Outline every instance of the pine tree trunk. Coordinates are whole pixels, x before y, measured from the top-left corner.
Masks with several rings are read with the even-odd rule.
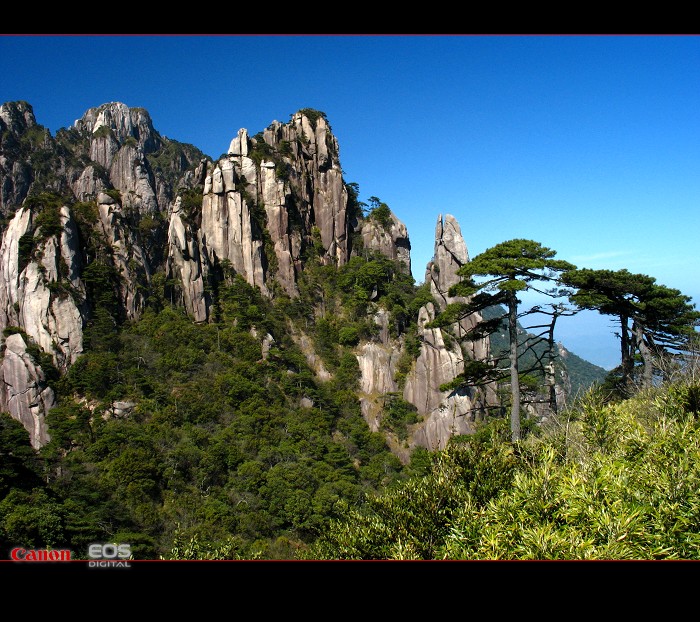
[[[627,395],[631,395],[633,387],[633,369],[634,363],[628,324],[628,318],[625,316],[620,316],[621,330],[621,359],[622,385],[624,390]]]
[[[521,437],[520,420],[520,392],[518,362],[517,341],[517,299],[515,295],[511,293],[508,303],[509,313],[510,360],[511,390],[512,401],[511,408],[511,436],[514,443],[520,441]]]
[[[546,382],[549,388],[549,399],[551,412],[556,415],[558,410],[556,391],[556,387],[555,350],[555,345],[554,334],[555,326],[558,315],[556,309],[553,312],[548,334],[548,362],[545,371]]]
[[[644,389],[652,386],[653,378],[653,360],[652,353],[645,340],[643,328],[640,324],[635,321],[633,324],[633,331],[635,338],[636,346],[639,350],[643,363],[642,385]]]

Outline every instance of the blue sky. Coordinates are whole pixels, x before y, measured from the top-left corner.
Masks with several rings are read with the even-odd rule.
[[[700,302],[700,36],[668,36],[374,35],[40,36],[0,36],[0,103],[23,100],[32,104],[38,123],[54,132],[70,125],[89,108],[113,101],[147,109],[159,133],[196,146],[214,159],[224,152],[240,127],[253,134],[307,106],[324,112],[338,140],[345,181],[359,184],[361,201],[374,195],[387,203],[408,228],[412,246],[413,275],[420,283],[433,252],[435,222],[441,213],[457,217],[472,257],[502,241],[518,237],[537,241],[579,267],[621,269],[649,275]],[[573,352],[607,369],[620,362],[614,322],[593,312],[561,322],[558,338]]]

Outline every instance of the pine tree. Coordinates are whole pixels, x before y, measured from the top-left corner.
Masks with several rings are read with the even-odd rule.
[[[615,271],[609,270],[576,269],[562,274],[562,281],[567,285],[577,289],[568,298],[581,309],[597,310],[601,314],[615,316],[620,326],[621,366],[621,388],[627,395],[631,391],[634,378],[635,357],[638,351],[643,363],[642,386],[651,386],[653,377],[653,359],[662,355],[687,350],[700,316],[691,303],[691,298],[674,289],[657,284],[655,278],[642,274],[634,274],[625,269]]]
[[[456,274],[464,279],[452,287],[449,292],[451,296],[464,296],[470,301],[461,305],[449,305],[443,316],[437,318],[437,325],[443,325],[467,314],[498,305],[505,305],[507,312],[509,347],[511,399],[511,435],[513,443],[521,440],[520,417],[520,380],[518,356],[518,309],[521,302],[518,298],[518,292],[531,290],[554,297],[559,295],[558,289],[542,290],[542,284],[556,284],[559,273],[576,269],[571,263],[554,259],[556,252],[534,241],[525,239],[514,239],[499,244],[485,251],[460,267]],[[474,330],[480,335],[489,334],[500,326],[500,318],[479,323]]]

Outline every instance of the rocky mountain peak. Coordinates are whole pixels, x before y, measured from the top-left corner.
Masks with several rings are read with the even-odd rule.
[[[410,241],[406,227],[390,209],[364,216],[353,187],[344,181],[337,140],[324,113],[307,107],[291,115],[288,123],[274,122],[253,136],[242,127],[231,140],[227,153],[214,162],[193,146],[174,142],[155,131],[148,111],[115,101],[87,110],[70,130],[59,130],[55,139],[36,122],[31,106],[23,101],[0,105],[0,249],[0,377],[0,407],[25,425],[36,448],[51,438],[44,417],[55,401],[46,369],[64,374],[91,348],[85,337],[98,319],[112,329],[126,322],[139,322],[150,300],[166,301],[184,310],[194,323],[212,322],[217,310],[217,290],[235,275],[269,299],[285,297],[294,305],[301,295],[300,286],[308,266],[342,269],[362,253],[369,264],[374,251],[397,263],[400,276],[411,275]],[[447,291],[459,278],[455,272],[470,259],[457,219],[448,214],[437,218],[434,255],[425,272],[433,299],[419,310],[409,368],[406,372],[406,318],[395,324],[388,310],[374,305],[365,321],[377,323],[378,331],[354,348],[362,378],[362,411],[372,430],[379,425],[381,395],[402,395],[423,417],[409,443],[431,448],[444,446],[452,434],[469,433],[483,408],[495,397],[487,388],[453,391],[439,389],[461,373],[467,359],[485,360],[489,355],[488,339],[462,342],[461,337],[480,318],[473,316],[443,330],[427,326],[452,299]],[[272,336],[259,331],[261,352],[269,352]],[[312,322],[326,310],[312,309],[309,318]],[[311,344],[304,354],[319,361]],[[400,383],[396,373],[398,362],[403,355]]]
[[[439,214],[435,229],[435,242],[433,259],[427,264],[425,280],[431,284],[431,292],[440,302],[443,309],[450,302],[448,292],[450,287],[458,282],[460,278],[457,274],[457,270],[469,261],[468,249],[457,220],[451,214]]]
[[[0,105],[0,128],[3,132],[8,131],[16,135],[23,133],[29,128],[37,125],[32,106],[26,102],[22,101],[11,102]]]
[[[74,127],[82,132],[92,134],[94,138],[109,135],[120,145],[129,139],[133,139],[144,152],[157,151],[160,147],[160,135],[154,130],[150,114],[143,108],[131,108],[120,102],[112,102],[90,109],[79,119],[75,121]]]
[[[424,418],[424,422],[414,434],[414,443],[431,449],[443,448],[452,435],[473,433],[475,422],[485,416],[486,409],[496,401],[495,389],[489,385],[485,387],[444,391],[439,388],[450,382],[464,371],[465,363],[470,360],[488,360],[490,350],[488,337],[475,340],[463,340],[462,336],[482,319],[479,314],[473,314],[446,328],[429,328],[428,324],[449,304],[463,299],[450,297],[447,290],[460,280],[456,270],[469,261],[467,248],[457,219],[449,215],[438,215],[435,231],[434,254],[426,269],[426,282],[430,283],[430,290],[436,303],[429,303],[420,309],[418,321],[418,332],[421,342],[421,350],[404,390],[404,398],[415,405]]]

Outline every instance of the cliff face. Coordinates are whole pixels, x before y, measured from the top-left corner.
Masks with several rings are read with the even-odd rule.
[[[195,148],[160,136],[146,111],[115,102],[90,109],[70,128],[59,130],[54,138],[36,122],[30,104],[17,102],[0,105],[0,213],[3,219],[0,247],[0,329],[2,336],[0,408],[23,423],[37,449],[51,438],[44,418],[56,399],[47,379],[47,365],[64,374],[86,349],[86,331],[101,313],[113,323],[139,320],[150,297],[159,287],[164,297],[183,307],[195,323],[212,321],[217,280],[226,274],[238,274],[268,297],[299,297],[299,282],[309,261],[340,268],[359,253],[380,253],[411,274],[410,241],[405,225],[392,213],[382,222],[363,216],[341,173],[338,144],[324,115],[308,108],[291,115],[289,123],[272,122],[265,130],[251,137],[243,127],[232,139],[226,155],[214,162]],[[375,337],[358,343],[355,350],[361,373],[360,398],[365,419],[372,430],[381,429],[383,398],[398,394],[415,407],[422,420],[411,429],[408,441],[396,449],[399,454],[415,446],[443,448],[451,435],[471,433],[485,406],[496,399],[492,388],[445,392],[439,388],[462,372],[465,359],[489,357],[488,340],[460,343],[459,337],[480,318],[474,317],[443,330],[425,326],[452,300],[447,291],[457,279],[456,270],[470,259],[457,220],[448,215],[437,219],[434,256],[425,273],[434,302],[421,307],[416,328],[420,347],[401,383],[397,378],[397,364],[406,351],[405,334],[391,337],[391,315],[380,307],[373,316],[378,329]],[[307,359],[320,360],[307,342]]]
[[[205,291],[206,276],[222,265],[227,265],[268,296],[276,286],[292,297],[298,294],[297,281],[304,265],[304,253],[317,235],[322,247],[322,262],[339,266],[346,263],[350,254],[348,195],[338,157],[338,146],[324,115],[298,112],[287,125],[275,121],[263,132],[251,138],[243,127],[231,142],[227,156],[215,163],[209,163],[205,172],[201,207],[185,212],[177,201],[171,211],[168,247],[168,274],[180,282],[180,296],[185,307],[199,322],[209,319],[211,302]]]
[[[440,216],[436,223],[434,254],[425,274],[435,301],[420,308],[417,325],[420,350],[407,376],[401,393],[403,398],[414,406],[423,420],[413,428],[408,446],[421,446],[431,450],[444,448],[450,437],[457,434],[473,434],[475,421],[485,416],[485,406],[495,403],[496,396],[493,387],[463,390],[441,391],[440,386],[451,381],[463,372],[465,359],[487,360],[489,353],[488,338],[461,343],[457,338],[481,319],[478,314],[444,329],[426,327],[450,302],[458,302],[463,300],[448,296],[449,287],[458,281],[457,269],[469,260],[467,247],[456,219],[452,215]],[[402,341],[384,338],[378,343],[366,343],[359,354],[365,417],[374,429],[378,429],[380,421],[380,404],[384,395],[401,391],[396,379],[397,359],[404,345]],[[376,323],[386,326],[388,319],[380,315]],[[386,329],[379,334],[388,334]]]

